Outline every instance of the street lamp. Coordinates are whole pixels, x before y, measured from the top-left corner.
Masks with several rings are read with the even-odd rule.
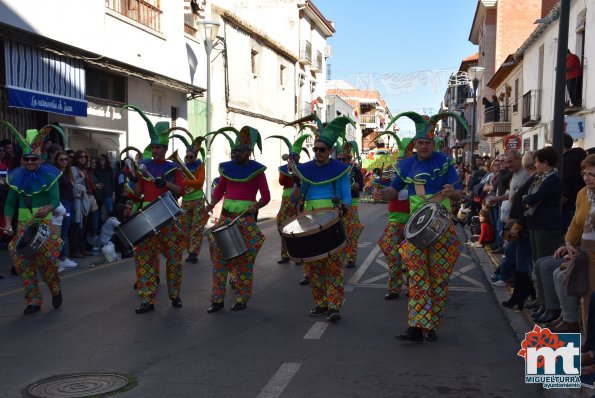
[[[477,66],[473,66],[468,69],[468,76],[471,81],[473,89],[473,125],[471,137],[471,150],[470,163],[472,169],[473,167],[473,158],[475,141],[475,137],[477,130],[477,90],[479,83],[484,73],[485,69],[484,67]]]
[[[217,36],[218,29],[220,25],[218,22],[212,21],[201,21],[197,23],[198,27],[197,31],[201,40],[203,41],[206,53],[207,64],[206,73],[206,132],[207,134],[211,132],[211,99],[210,76],[211,67],[210,54]],[[211,156],[209,151],[211,138],[207,136],[206,143],[207,150],[205,162],[206,178],[206,183],[205,192],[207,200],[210,200],[211,194]]]

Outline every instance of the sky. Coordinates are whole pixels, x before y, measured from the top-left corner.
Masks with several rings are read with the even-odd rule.
[[[372,89],[380,91],[393,115],[403,111],[414,111],[428,114],[437,113],[447,87],[448,77],[458,69],[463,59],[477,52],[477,47],[468,40],[477,3],[477,0],[381,0],[373,2],[364,2],[360,0],[312,0],[328,20],[334,21],[336,33],[326,41],[332,48],[332,57],[326,60],[331,66],[331,80],[344,80],[360,89]],[[414,125],[406,118],[401,118],[396,124],[405,135],[414,131]]]

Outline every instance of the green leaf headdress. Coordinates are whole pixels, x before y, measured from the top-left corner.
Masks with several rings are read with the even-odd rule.
[[[384,135],[389,135],[395,139],[399,152],[399,158],[405,157],[407,153],[412,153],[413,149],[414,139],[412,138],[406,137],[402,139],[394,132],[390,131],[383,131],[378,134],[377,139]]]
[[[165,132],[169,127],[169,122],[165,121],[157,122],[154,126],[151,121],[142,110],[134,105],[127,104],[122,107],[122,109],[131,109],[137,112],[143,119],[146,122],[151,142],[149,143],[152,145],[157,145],[168,146],[169,142],[169,132]]]
[[[299,126],[298,135],[303,133],[305,129],[310,129],[314,135],[315,140],[319,139],[320,132],[323,127],[323,124],[316,114],[313,113],[309,115],[296,120],[285,124],[285,127],[292,126],[298,124]],[[308,122],[314,122],[314,125]]]
[[[352,157],[354,154],[357,159],[361,166],[361,159],[359,153],[359,148],[357,142],[353,141],[347,141],[341,136],[337,141],[337,154],[342,154],[346,156]]]
[[[41,148],[49,133],[54,129],[64,136],[65,134],[62,128],[57,125],[49,124],[43,127],[39,130],[31,129],[26,130],[24,137],[23,135],[7,121],[2,121],[0,125],[5,127],[13,134],[23,151],[23,155],[32,154],[41,155]]]
[[[212,134],[211,145],[217,135],[221,134],[226,137],[230,145],[230,149],[236,148],[240,146],[244,146],[249,147],[251,151],[254,151],[254,146],[256,145],[262,154],[262,142],[260,134],[258,130],[249,126],[245,126],[239,131],[233,127],[223,127],[216,131],[208,133],[207,136]],[[231,139],[231,137],[225,132],[233,132],[237,135],[235,141]]]
[[[184,145],[187,151],[191,151],[196,154],[200,154],[203,160],[206,156],[204,148],[202,148],[202,142],[204,141],[204,137],[198,137],[195,139],[192,135],[190,131],[185,128],[181,127],[172,127],[165,130],[162,134],[168,134],[169,140],[173,140],[175,138],[179,139]],[[186,136],[174,133],[177,131],[180,131],[186,134]],[[189,139],[185,138],[188,137]]]
[[[321,141],[325,143],[329,148],[332,148],[339,137],[344,137],[345,133],[345,128],[348,124],[352,124],[355,128],[355,122],[351,119],[345,116],[341,116],[332,120],[331,122],[319,129],[320,133],[320,137],[316,141]]]
[[[434,130],[438,121],[450,116],[455,117],[468,131],[468,126],[461,116],[453,112],[444,112],[428,117],[424,115],[416,114],[418,113],[410,111],[400,113],[391,119],[387,126],[387,130],[394,122],[401,117],[408,117],[415,123],[416,129],[416,133],[414,139],[427,139],[434,140]]]

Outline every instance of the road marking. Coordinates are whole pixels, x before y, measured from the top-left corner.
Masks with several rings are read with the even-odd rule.
[[[484,284],[466,275],[461,275],[460,278],[478,287],[484,289]]]
[[[363,275],[374,259],[380,250],[379,246],[375,246],[363,263],[360,266],[357,270],[352,276],[348,282],[348,285],[355,284],[357,284],[359,280]]]
[[[304,336],[303,339],[320,339],[322,335],[327,328],[329,324],[328,322],[315,322],[312,326]]]
[[[388,273],[383,273],[381,274],[376,276],[368,279],[364,281],[360,282],[360,284],[369,284],[385,278],[388,277]]]
[[[482,287],[471,287],[453,286],[449,286],[449,291],[474,292],[486,292],[486,289]],[[369,284],[359,283],[355,285],[353,287],[362,288],[386,289],[386,284]]]
[[[358,248],[362,248],[370,246],[373,243],[371,242],[367,242],[369,241],[364,242],[360,242],[362,241],[358,242]]]
[[[280,397],[281,394],[295,375],[299,369],[301,365],[300,363],[292,363],[284,362],[277,371],[261,391],[256,398],[273,398]]]
[[[379,257],[377,257],[375,262],[380,265],[384,268],[388,270],[388,264]]]

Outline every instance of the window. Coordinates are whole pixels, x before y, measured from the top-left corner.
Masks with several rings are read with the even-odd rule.
[[[122,103],[126,103],[126,78],[121,76],[91,68],[87,68],[86,73],[86,93],[88,97],[92,97],[100,99]]]
[[[251,70],[254,77],[256,78],[258,74],[257,73],[257,58],[258,52],[255,50],[251,50]]]
[[[176,127],[177,123],[178,113],[178,108],[176,107],[171,107],[171,125],[172,127]]]
[[[105,0],[106,7],[156,31],[161,32],[160,20],[162,12],[160,9],[160,0]]]
[[[533,149],[534,151],[538,150],[538,135],[536,134],[534,135],[533,136]]]
[[[286,67],[282,65],[280,65],[280,68],[279,83],[281,86],[285,86],[285,75]]]
[[[514,95],[513,112],[517,112],[518,110],[519,89],[519,80],[517,79],[515,79],[514,88]]]

